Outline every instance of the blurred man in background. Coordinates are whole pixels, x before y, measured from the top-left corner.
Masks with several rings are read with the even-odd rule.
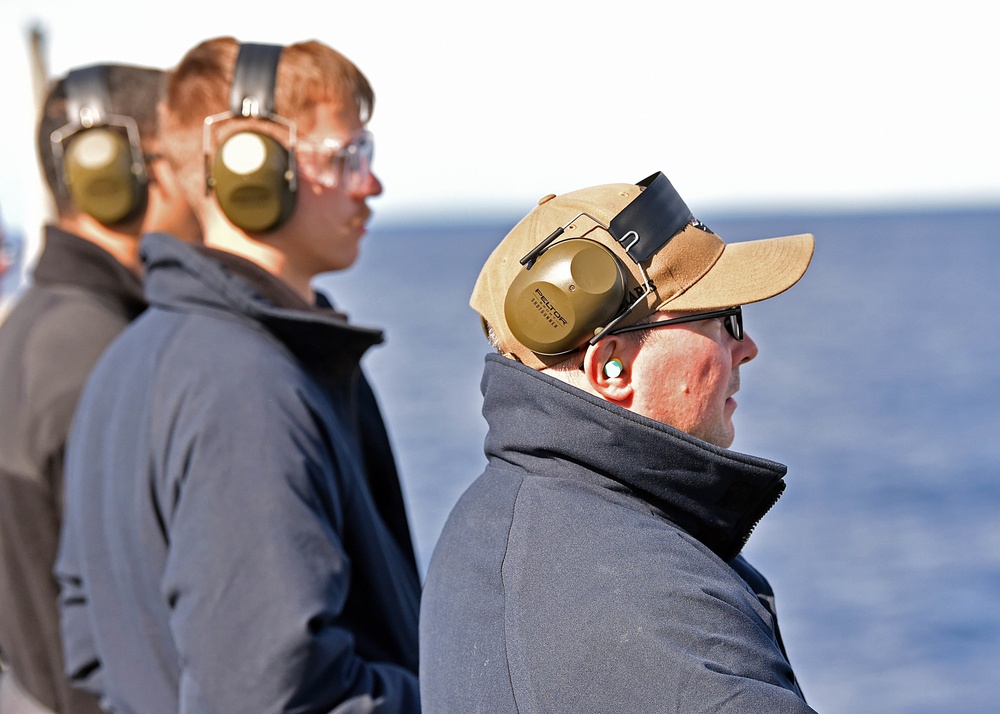
[[[419,708],[417,677],[417,623],[420,588],[402,493],[385,427],[360,365],[362,354],[383,339],[379,330],[354,326],[311,288],[312,277],[354,264],[370,213],[366,201],[383,190],[370,168],[373,140],[366,128],[375,96],[359,68],[326,45],[313,41],[280,48],[216,37],[190,50],[171,76],[162,124],[166,151],[204,228],[204,248],[188,247],[166,234],[149,235],[143,242],[150,307],[105,354],[85,390],[70,439],[67,461],[68,516],[58,563],[68,667],[77,683],[100,693],[112,709],[157,714],[184,712],[417,712]]]
[[[108,344],[144,309],[139,256],[140,235],[149,230],[167,230],[186,240],[196,240],[201,232],[172,171],[159,157],[157,106],[165,84],[163,71],[118,65],[98,65],[76,69],[53,84],[44,103],[37,134],[38,155],[57,210],[57,220],[45,228],[43,251],[34,270],[32,283],[0,327],[0,512],[0,640],[5,668],[0,705],[3,714],[26,711],[99,712],[95,698],[70,687],[64,672],[57,605],[58,587],[53,574],[64,502],[64,451],[70,423],[86,378]]]

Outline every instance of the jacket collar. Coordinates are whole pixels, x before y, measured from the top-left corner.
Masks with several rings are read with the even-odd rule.
[[[308,367],[329,378],[341,379],[353,373],[366,349],[384,341],[379,329],[359,327],[349,324],[346,316],[330,308],[324,296],[318,295],[316,307],[306,304],[284,283],[252,263],[236,256],[185,244],[168,234],[154,233],[143,237],[141,255],[146,268],[146,295],[151,305],[192,312],[236,314],[263,327],[285,345]]]
[[[602,484],[612,489],[626,488],[728,562],[739,553],[757,523],[783,493],[786,467],[774,462],[716,447],[664,424],[622,408],[500,355],[489,355],[483,378],[484,414],[490,427],[486,442],[486,455],[541,476],[591,479],[596,475],[612,481]]]
[[[116,260],[111,254],[92,242],[53,225],[46,225],[44,249],[33,272],[34,282],[40,285],[72,285],[94,292],[108,294],[123,305],[131,317],[138,315],[146,306],[141,279]]]

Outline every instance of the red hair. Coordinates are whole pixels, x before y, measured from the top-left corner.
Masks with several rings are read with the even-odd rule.
[[[192,199],[204,194],[202,131],[205,117],[228,111],[230,89],[240,45],[233,37],[218,37],[203,42],[190,50],[171,73],[167,83],[166,98],[161,108],[161,135],[164,151]],[[278,66],[275,93],[275,113],[296,123],[300,132],[308,132],[314,119],[314,110],[317,105],[327,103],[355,109],[362,123],[369,121],[374,105],[374,93],[367,79],[356,65],[336,51],[322,43],[313,40],[284,47]],[[280,141],[285,136],[271,122],[261,122],[253,128],[274,134]],[[240,121],[239,128],[246,128],[246,124]]]

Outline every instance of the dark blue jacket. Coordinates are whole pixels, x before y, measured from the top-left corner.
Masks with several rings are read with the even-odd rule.
[[[784,466],[709,445],[663,424],[628,411],[508,359],[490,355],[483,378],[484,412],[489,424],[486,471],[462,497],[448,519],[429,566],[421,612],[421,684],[424,710],[438,714],[569,712],[766,712],[809,713],[781,645],[771,591],[763,577],[738,554],[754,525],[775,502],[783,489]]]
[[[117,712],[326,712],[348,699],[381,701],[378,712],[418,712],[416,669],[419,584],[398,480],[382,420],[357,362],[367,348],[381,341],[381,332],[351,326],[337,313],[304,305],[287,287],[247,261],[183,244],[166,235],[152,235],[143,240],[150,308],[106,352],[85,389],[70,438],[67,460],[67,519],[58,564],[67,664],[70,674]]]

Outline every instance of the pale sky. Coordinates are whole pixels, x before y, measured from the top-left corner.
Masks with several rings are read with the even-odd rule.
[[[173,0],[160,4],[105,0],[0,0],[0,53],[6,94],[0,143],[0,209],[6,224],[30,228],[39,216],[32,132],[35,111],[29,83],[27,29],[36,21],[46,29],[49,73],[59,76],[75,66],[105,61],[169,67],[202,39],[228,33],[243,41],[283,43],[316,38],[340,50],[362,68],[376,89],[376,169],[386,189],[372,204],[379,219],[525,214],[540,196],[602,183],[636,181],[660,169],[667,174],[697,215],[708,210],[1000,203],[1000,51],[993,3],[983,0],[946,2],[762,0],[596,2],[592,0],[507,0],[501,4],[456,0],[274,3]]]

